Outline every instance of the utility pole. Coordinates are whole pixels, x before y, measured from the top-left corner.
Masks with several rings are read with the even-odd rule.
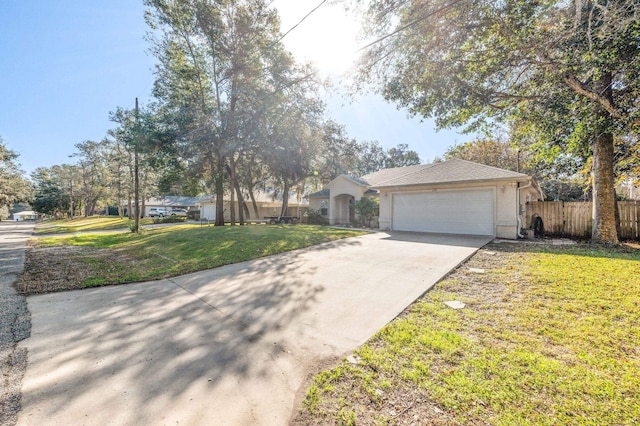
[[[69,214],[71,220],[72,219],[74,218],[73,193],[73,164],[69,165],[69,173],[70,177],[69,181],[70,187],[70,210]],[[74,154],[67,156],[70,158],[74,157],[76,155]]]
[[[139,130],[139,116],[138,97],[135,100],[135,119],[134,146],[134,189],[135,207],[134,232],[139,234],[139,220],[140,216],[139,205],[139,172],[138,149],[139,137],[140,139]]]
[[[73,172],[71,168],[70,169],[70,219],[72,219],[74,218],[73,199]]]

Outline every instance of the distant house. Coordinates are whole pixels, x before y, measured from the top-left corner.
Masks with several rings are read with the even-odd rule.
[[[379,228],[402,231],[486,235],[515,239],[524,224],[524,205],[529,201],[537,201],[544,198],[541,189],[532,178],[524,174],[463,160],[453,159],[439,163],[384,169],[359,178],[345,175],[338,176],[321,191],[309,195],[310,209],[320,212],[332,224],[351,224],[355,216],[354,202],[365,196],[374,196],[380,199]]]
[[[169,212],[174,209],[196,210],[198,204],[201,200],[210,198],[212,196],[206,195],[195,197],[173,196],[152,197],[146,200],[144,207],[145,209],[144,216],[148,216],[151,208],[160,208],[158,207],[166,208]]]
[[[249,212],[249,216],[244,218],[248,220],[255,219],[263,219],[267,217],[279,216],[282,208],[282,192],[277,192],[274,190],[267,190],[265,191],[255,191],[254,194],[258,211],[257,218],[254,210],[252,200],[246,195],[245,202]],[[308,201],[298,198],[296,193],[292,192],[289,195],[287,213],[283,216],[300,217],[304,211],[308,209]],[[215,220],[216,212],[216,196],[208,196],[199,201],[197,205],[200,210],[200,216],[202,219]],[[224,221],[230,221],[231,217],[231,205],[230,200],[224,200]],[[233,203],[237,220],[239,212],[239,204],[237,200]]]
[[[20,211],[22,212],[13,213],[13,219],[16,221],[35,220],[33,221],[37,220],[38,215],[36,212],[32,211]]]

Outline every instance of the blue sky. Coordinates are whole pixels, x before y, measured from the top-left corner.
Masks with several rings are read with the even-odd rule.
[[[149,52],[149,44],[144,39],[147,28],[143,18],[142,0],[1,0],[0,8],[0,133],[6,145],[20,154],[19,161],[26,172],[31,173],[35,168],[73,162],[68,156],[75,152],[74,144],[89,140],[101,140],[113,125],[108,118],[109,113],[118,107],[133,108],[136,96],[143,104],[150,99],[155,59]],[[363,141],[378,140],[386,149],[404,142],[419,153],[425,163],[442,154],[449,146],[469,140],[470,136],[450,131],[434,132],[432,122],[406,118],[406,114],[374,95],[363,95],[350,102],[337,95],[327,99],[330,117],[345,126],[349,135]],[[357,29],[353,17],[347,17],[341,7],[324,5],[282,40],[300,60],[313,61],[323,75],[331,78],[337,87],[344,83],[358,44],[356,40]],[[318,4],[319,0],[275,0],[274,4],[281,11],[284,33]],[[326,28],[333,28],[328,37]]]

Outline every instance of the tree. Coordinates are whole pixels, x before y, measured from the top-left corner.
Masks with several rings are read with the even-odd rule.
[[[354,168],[354,175],[358,176],[362,176],[385,168],[388,157],[383,147],[376,141],[369,142],[360,142],[358,158]]]
[[[144,0],[148,8],[147,21],[158,37],[154,41],[154,51],[160,62],[157,67],[154,94],[162,103],[162,107],[172,112],[180,128],[180,137],[176,139],[182,156],[197,167],[203,178],[213,184],[216,196],[216,225],[223,225],[225,182],[231,178],[230,190],[235,192],[242,204],[236,167],[242,161],[243,129],[250,127],[264,95],[282,89],[273,85],[280,73],[286,73],[289,60],[282,60],[285,56],[279,38],[279,21],[276,12],[263,0],[233,0],[222,2],[211,0]]]
[[[319,181],[319,186],[326,184],[340,174],[356,174],[356,166],[359,160],[362,146],[354,139],[348,137],[344,126],[330,120],[322,124],[320,131],[321,143],[318,165],[315,171],[315,175]]]
[[[71,174],[61,166],[54,166],[50,168],[40,167],[30,174],[34,184],[34,197],[31,204],[34,210],[41,213],[53,216],[57,218],[62,218],[70,212],[70,200]]]
[[[387,156],[388,156],[385,160],[385,168],[389,168],[404,167],[412,165],[419,165],[421,161],[417,152],[408,149],[408,144],[400,144],[394,148],[390,148],[387,152]]]
[[[408,150],[408,144],[400,144],[395,147],[385,151],[378,141],[363,142],[358,145],[358,155],[354,169],[354,175],[361,176],[387,168],[403,167],[412,165],[416,165],[421,163],[418,153],[412,150]]]
[[[32,195],[32,188],[30,182],[23,177],[23,173],[17,160],[18,154],[6,147],[0,135],[0,207],[7,207],[16,202],[29,201]]]
[[[81,143],[74,144],[78,152],[73,155],[79,159],[78,165],[76,167],[80,178],[79,183],[74,189],[75,194],[77,194],[81,197],[84,210],[84,217],[92,216],[96,212],[99,202],[108,198],[111,190],[110,183],[110,175],[107,165],[107,155],[109,147],[109,143],[106,139],[101,142],[87,140]]]
[[[174,192],[176,186],[187,187],[186,191],[176,191],[182,193],[193,193],[191,176],[187,173],[189,167],[178,155],[174,142],[178,133],[174,117],[153,103],[149,106],[133,109],[118,108],[110,114],[110,120],[118,126],[108,131],[108,139],[104,140],[109,144],[110,151],[107,157],[112,184],[115,189],[115,197],[121,216],[123,202],[126,196],[128,208],[128,215],[131,219],[134,213],[136,156],[138,157],[139,203],[154,195],[166,195]]]
[[[373,0],[368,10],[368,34],[379,38],[366,49],[360,71],[363,81],[375,84],[387,99],[409,109],[411,113],[434,118],[440,127],[467,125],[469,130],[479,130],[501,121],[514,124],[515,136],[544,147],[560,146],[568,153],[586,153],[592,160],[594,211],[592,240],[616,243],[613,140],[615,134],[628,134],[640,121],[638,103],[640,64],[640,18],[636,0],[559,2],[555,1],[535,2],[516,0],[503,2],[460,0],[444,3],[433,0],[416,2]]]
[[[475,162],[508,170],[516,171],[520,170],[521,161],[517,150],[512,148],[508,142],[502,142],[490,139],[480,139],[449,147],[443,156],[445,160],[456,158]]]

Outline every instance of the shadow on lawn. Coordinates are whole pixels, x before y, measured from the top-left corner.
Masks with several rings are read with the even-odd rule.
[[[640,246],[637,242],[625,243],[616,246],[612,245],[595,244],[581,241],[574,244],[554,244],[552,240],[541,240],[534,242],[494,242],[484,247],[487,249],[505,252],[549,253],[558,254],[564,254],[597,258],[605,258],[631,260],[640,260]]]

